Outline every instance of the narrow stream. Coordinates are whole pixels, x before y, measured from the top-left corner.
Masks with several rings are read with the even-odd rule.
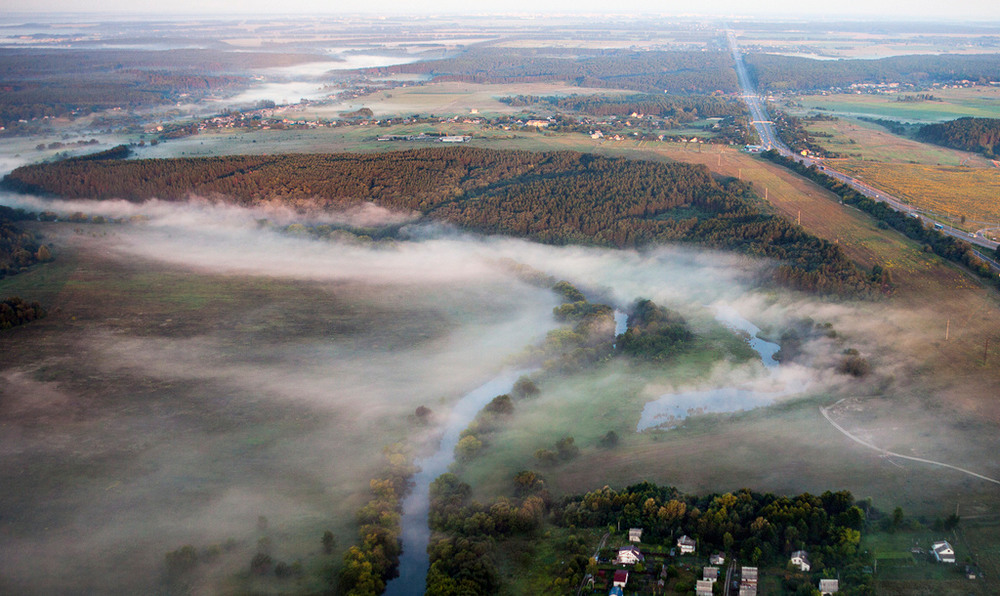
[[[666,425],[675,424],[691,415],[710,412],[729,412],[752,409],[770,404],[778,397],[791,392],[787,389],[766,392],[736,387],[722,387],[710,389],[665,394],[645,405],[637,426],[637,432]],[[760,329],[752,323],[741,316],[735,309],[725,305],[716,308],[716,319],[729,328],[747,334],[749,346],[758,353],[764,366],[768,368],[773,377],[777,370],[779,362],[773,357],[780,349],[780,345],[762,339],[758,336]]]
[[[454,460],[454,450],[462,430],[470,424],[480,410],[496,396],[510,392],[515,382],[523,375],[530,374],[534,370],[512,370],[506,371],[462,397],[451,410],[438,450],[433,455],[415,462],[421,470],[413,476],[414,487],[402,503],[403,511],[401,522],[402,551],[399,566],[399,577],[389,581],[385,592],[386,596],[407,596],[424,594],[429,562],[427,550],[430,536],[429,521],[429,486],[432,481],[445,472]]]

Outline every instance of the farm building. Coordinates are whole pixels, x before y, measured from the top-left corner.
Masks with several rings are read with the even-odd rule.
[[[939,542],[935,542],[932,546],[932,552],[936,560],[943,563],[954,563],[956,562],[954,550],[948,541],[941,541]]]

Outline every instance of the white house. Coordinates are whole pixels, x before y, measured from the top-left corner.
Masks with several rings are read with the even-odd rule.
[[[616,564],[620,564],[633,565],[639,562],[644,561],[644,557],[638,548],[635,546],[630,545],[619,549],[617,557],[615,561]]]
[[[792,553],[790,563],[800,569],[800,571],[809,571],[811,567],[808,557],[808,552],[801,550]]]
[[[714,582],[718,579],[719,571],[717,567],[704,567],[703,570],[703,579],[709,581]]]
[[[677,540],[677,546],[681,554],[687,554],[695,552],[696,546],[695,540],[685,535]]]
[[[819,589],[822,596],[828,596],[837,593],[839,590],[839,580],[835,579],[819,579]]]
[[[697,580],[696,587],[696,596],[713,596],[713,582],[709,580]]]
[[[956,563],[955,554],[953,548],[947,541],[933,542],[932,549],[933,555],[938,562],[947,563]]]
[[[643,532],[643,528],[629,528],[629,542],[641,542],[641,536]]]
[[[613,576],[613,587],[624,588],[628,582],[628,578],[629,574],[627,570],[616,570]]]
[[[717,566],[725,564],[725,556],[720,553],[715,553],[710,556],[709,560],[711,565]]]

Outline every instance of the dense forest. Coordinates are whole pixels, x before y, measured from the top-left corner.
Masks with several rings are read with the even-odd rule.
[[[733,179],[715,179],[705,166],[627,160],[570,152],[538,153],[452,147],[369,154],[250,156],[148,160],[65,161],[20,167],[4,178],[3,185],[14,190],[73,198],[142,200],[155,197],[175,201],[193,196],[226,198],[244,206],[272,202],[337,209],[369,202],[392,209],[410,210],[481,233],[514,235],[552,244],[585,244],[620,248],[640,247],[660,242],[688,242],[780,260],[779,276],[791,286],[809,291],[861,295],[873,290],[866,276],[849,261],[838,246],[815,237],[782,218],[769,213],[747,184]]]
[[[48,248],[39,244],[36,237],[33,233],[24,230],[15,222],[29,218],[28,213],[0,205],[0,278],[17,273],[37,262],[51,260],[51,254]]]
[[[836,87],[845,88],[857,83],[901,83],[924,84],[959,80],[982,81],[1000,81],[1000,55],[918,55],[898,56],[872,60],[863,59],[823,60],[760,53],[746,55],[745,61],[756,87],[762,91],[823,89]]]
[[[628,89],[651,93],[686,93],[737,92],[738,84],[730,53],[721,51],[656,51],[516,48],[479,46],[453,57],[369,70],[369,74],[382,75],[406,73],[430,75],[437,81],[457,81],[500,84],[555,81],[566,82],[583,87]]]
[[[317,55],[258,52],[230,52],[202,49],[182,49],[155,51],[135,50],[74,50],[0,49],[0,125],[15,131],[19,120],[87,114],[95,111],[117,107],[125,108],[175,101],[184,94],[195,96],[246,86],[250,81],[248,74],[268,67],[287,66],[323,59]]]
[[[501,102],[514,106],[526,106],[536,104],[546,104],[561,110],[586,114],[599,117],[612,116],[628,116],[633,113],[673,120],[679,124],[712,117],[743,116],[747,114],[745,103],[724,97],[701,95],[634,94],[624,95],[581,95],[575,94],[567,96],[540,96],[522,95],[500,98]]]
[[[916,135],[919,140],[957,149],[982,153],[988,157],[995,158],[1000,154],[1000,119],[986,118],[963,117],[951,121],[924,125],[918,130]]]

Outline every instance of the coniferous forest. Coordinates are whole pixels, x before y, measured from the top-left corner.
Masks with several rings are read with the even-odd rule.
[[[1000,149],[1000,119],[964,117],[951,121],[924,125],[917,131],[917,138],[923,141],[957,149],[982,153],[991,158],[996,157]]]
[[[193,196],[223,199],[247,206],[270,203],[339,209],[370,203],[396,210],[408,210],[476,232],[522,237],[550,244],[577,244],[621,248],[639,248],[662,242],[692,243],[781,261],[776,274],[786,285],[803,290],[857,296],[874,291],[868,276],[848,260],[838,246],[811,235],[781,217],[773,216],[745,182],[716,178],[704,166],[626,160],[569,152],[541,153],[450,147],[371,154],[305,154],[147,160],[74,160],[20,167],[4,178],[3,186],[17,191],[83,199],[184,200]]]

